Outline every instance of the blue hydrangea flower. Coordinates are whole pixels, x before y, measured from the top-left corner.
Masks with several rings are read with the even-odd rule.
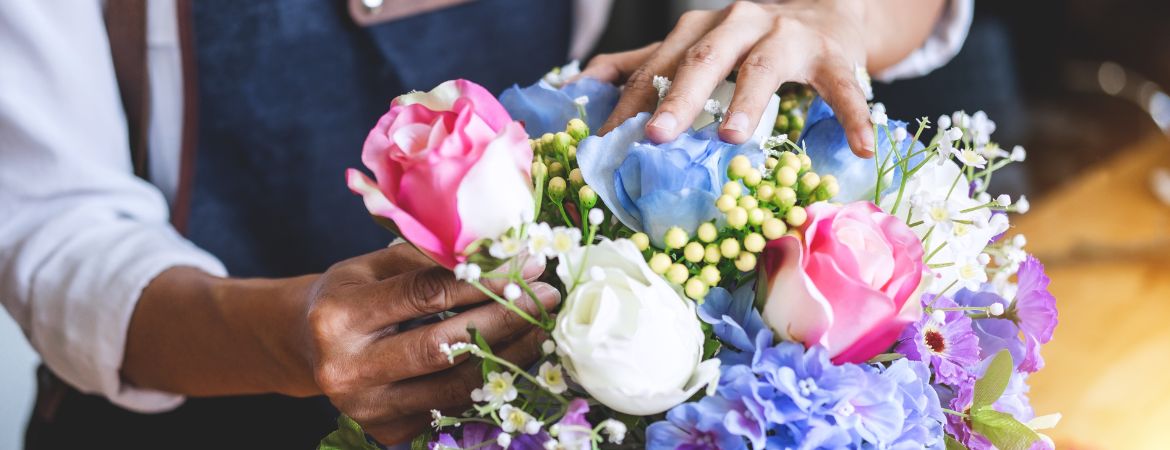
[[[672,409],[667,413],[666,420],[651,424],[646,431],[646,450],[674,450],[678,449],[695,450],[741,450],[747,448],[743,439],[729,431],[724,424],[724,418],[732,406],[729,401],[716,395],[702,398],[699,402],[685,403]]]
[[[717,355],[724,365],[749,364],[755,351],[755,339],[759,332],[765,329],[765,325],[759,312],[754,306],[755,293],[752,285],[748,284],[739,288],[732,294],[720,287],[712,288],[698,309],[699,318],[712,326],[715,336],[721,340],[723,347]]]
[[[719,396],[729,401],[729,408],[723,424],[729,432],[744,437],[757,449],[765,448],[769,424],[766,408],[770,398],[775,397],[775,389],[761,382],[747,365],[734,365],[723,371],[717,391]]]
[[[849,148],[844,129],[827,103],[818,96],[810,106],[806,116],[805,127],[801,134],[801,142],[812,162],[812,169],[822,176],[833,175],[839,180],[840,191],[833,201],[845,203],[861,200],[873,201],[876,182],[875,160],[858,158]],[[895,128],[907,126],[905,122],[890,120],[888,126],[879,126],[876,157],[878,161],[886,161],[887,154],[891,165],[897,159],[889,154],[892,147],[890,138]],[[911,132],[908,137],[897,145],[898,157],[905,157],[909,148],[911,154],[925,147],[914,141]],[[902,176],[901,169],[896,169],[888,179],[883,181],[883,194],[896,190]],[[910,159],[909,168],[921,161],[925,156],[917,155]]]
[[[754,165],[762,164],[763,151],[755,144],[732,145],[719,140],[714,124],[697,131],[687,131],[672,142],[654,145],[645,138],[644,128],[651,115],[642,112],[604,136],[589,136],[578,145],[577,159],[584,179],[622,223],[634,230],[645,232],[657,246],[662,247],[664,234],[671,226],[679,226],[692,235],[702,222],[714,219],[720,215],[714,203],[721,193],[723,184],[728,181],[727,168],[732,157],[745,154]]]
[[[929,383],[931,373],[927,365],[921,362],[902,359],[893,363],[882,371],[882,376],[893,381],[897,385],[902,401],[902,409],[906,415],[901,433],[890,445],[890,450],[944,449],[945,445],[943,438],[943,424],[946,419],[942,411],[939,397]]]
[[[814,347],[806,351],[801,344],[783,342],[771,347],[759,347],[752,369],[761,379],[775,388],[777,393],[771,400],[772,421],[776,423],[799,424],[795,429],[786,430],[784,434],[800,437],[803,447],[813,442],[829,447],[864,442],[877,445],[893,443],[901,434],[905,419],[901,397],[894,381],[856,364],[833,365],[822,348]]]
[[[614,85],[591,78],[585,77],[558,89],[543,80],[523,88],[514,85],[503,92],[499,97],[499,101],[514,119],[522,121],[528,134],[535,137],[564,130],[567,121],[580,116],[576,99],[583,97],[587,98],[585,120],[591,130],[597,130],[612,112],[620,95],[620,90]]]

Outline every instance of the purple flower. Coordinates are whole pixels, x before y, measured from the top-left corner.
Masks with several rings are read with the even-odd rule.
[[[718,396],[711,396],[692,403],[684,403],[670,410],[667,414],[666,420],[653,423],[646,430],[647,441],[646,446],[647,450],[739,450],[746,449],[744,439],[730,432],[724,424],[724,418],[731,409],[731,402]]]
[[[558,428],[557,436],[562,446],[567,449],[573,449],[586,450],[590,449],[592,444],[590,431],[593,426],[584,418],[590,409],[586,400],[581,398],[572,399],[566,409],[566,413],[554,427]]]
[[[937,382],[950,385],[956,385],[970,378],[969,370],[979,361],[979,341],[972,329],[972,321],[963,311],[945,311],[944,320],[940,322],[932,315],[926,315],[912,326],[905,329],[895,350],[905,355],[911,360],[928,362],[932,368]],[[930,304],[937,308],[949,308],[959,306],[948,297],[932,297],[924,296],[923,303]]]
[[[1054,297],[1048,290],[1050,279],[1045,275],[1043,265],[1035,258],[1030,255],[1020,266],[1018,273],[1018,288],[1015,300],[1006,314],[1017,324],[1024,335],[1026,350],[1024,361],[1020,365],[1021,369],[1031,373],[1043,368],[1044,363],[1038,348],[1051,340],[1058,321],[1058,315]]]
[[[980,350],[979,358],[984,359],[992,357],[1002,350],[1008,350],[1017,369],[1025,358],[1025,343],[1021,340],[1019,327],[1012,320],[1005,318],[980,318],[973,321],[972,327],[978,338]],[[969,307],[987,307],[994,303],[1005,304],[1009,303],[997,294],[989,290],[973,291],[964,289],[957,292],[954,299],[960,306]]]
[[[453,435],[446,433],[441,433],[435,441],[431,442],[428,446],[429,449],[434,450],[441,447],[450,448],[475,448],[485,450],[503,450],[500,446],[496,444],[496,438],[501,432],[500,428],[482,423],[470,422],[459,427],[461,434],[461,438],[457,440]],[[515,447],[514,443],[511,447]]]

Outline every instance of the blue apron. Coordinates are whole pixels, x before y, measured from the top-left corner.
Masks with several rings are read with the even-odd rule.
[[[482,0],[364,28],[351,21],[345,0],[203,0],[192,2],[198,84],[199,131],[186,236],[222,260],[233,277],[280,277],[325,271],[333,263],[385,247],[393,236],[372,222],[359,197],[349,192],[343,179],[346,167],[361,167],[360,152],[365,136],[395,96],[411,90],[427,90],[450,78],[468,78],[497,93],[512,83],[532,81],[567,58],[570,27],[570,0]],[[37,448],[202,449],[309,449],[335,428],[336,413],[325,398],[295,399],[275,395],[190,399],[176,411],[153,415],[136,414],[117,408],[102,398],[71,391],[59,407],[52,424],[40,425]]]

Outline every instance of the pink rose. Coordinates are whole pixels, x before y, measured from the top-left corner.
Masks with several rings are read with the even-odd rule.
[[[841,206],[823,202],[807,207],[808,219],[802,229],[804,240],[789,235],[768,243],[762,255],[762,268],[766,281],[767,297],[763,312],[764,321],[782,338],[803,343],[807,346],[820,345],[826,347],[834,363],[860,363],[888,350],[904,328],[922,316],[920,296],[929,272],[923,260],[923,250],[919,239],[903,221],[882,211],[870,202],[856,202]]]
[[[534,217],[533,191],[530,174],[533,154],[521,124],[512,120],[497,100],[481,86],[466,80],[451,80],[426,93],[416,92],[397,97],[369,134],[363,146],[362,161],[375,174],[376,183],[355,168],[347,170],[347,183],[351,190],[361,195],[371,214],[392,220],[405,238],[448,269],[466,259],[464,251],[471,242],[484,238],[494,238]]]

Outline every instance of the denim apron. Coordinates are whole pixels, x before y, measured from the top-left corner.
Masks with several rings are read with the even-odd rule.
[[[570,0],[481,0],[363,28],[355,24],[342,0],[202,0],[192,2],[199,95],[199,131],[186,234],[195,244],[219,257],[235,277],[283,277],[323,271],[336,262],[385,247],[393,236],[372,222],[359,197],[347,190],[343,174],[347,167],[360,168],[361,143],[393,97],[411,90],[427,90],[450,78],[475,80],[497,94],[512,82],[529,83],[567,59],[570,25]],[[190,399],[175,411],[152,415],[137,414],[118,408],[102,398],[72,391],[61,403],[51,424],[34,424],[36,448],[204,449],[309,449],[336,427],[336,412],[324,398],[296,399],[274,395]]]

